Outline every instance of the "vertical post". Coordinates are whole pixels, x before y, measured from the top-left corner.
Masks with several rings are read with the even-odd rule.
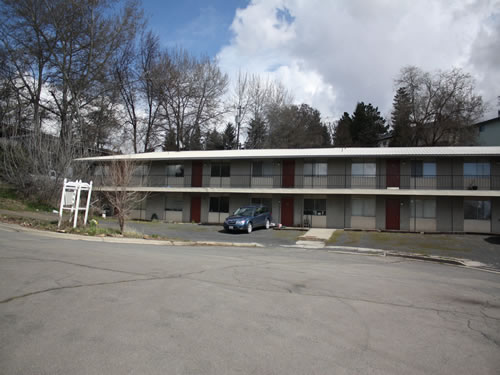
[[[86,206],[84,220],[84,226],[85,226],[87,222],[89,209],[91,197],[92,187],[93,183],[94,182],[90,181],[88,193]]]
[[[346,162],[344,159],[344,188],[346,188],[347,182],[346,167]]]
[[[73,228],[76,228],[77,223],[78,215],[80,200],[81,187],[82,183],[81,180],[77,180],[76,183],[76,198],[74,215],[73,224]]]
[[[454,165],[454,164],[452,159],[451,166],[451,189],[454,190],[454,171],[453,173]]]
[[[239,137],[240,133],[241,115],[241,105],[239,105],[238,108],[238,113],[236,117],[237,127],[237,149],[240,149]]]
[[[65,178],[63,183],[63,187],[61,196],[59,214],[58,227],[59,229],[62,222],[63,208],[64,203],[64,199],[66,188],[67,179]]]

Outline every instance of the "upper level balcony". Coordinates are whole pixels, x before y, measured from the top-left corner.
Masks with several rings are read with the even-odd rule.
[[[444,190],[500,190],[500,175],[440,175],[428,176],[379,174],[361,175],[333,174],[322,175],[290,174],[270,174],[263,176],[253,176],[249,174],[235,174],[216,176],[210,174],[175,176],[171,176],[164,174],[135,174],[128,187],[176,188],[224,188],[230,190],[234,188],[243,189],[359,189]],[[99,175],[94,177],[96,186],[111,186],[112,182],[107,175]]]

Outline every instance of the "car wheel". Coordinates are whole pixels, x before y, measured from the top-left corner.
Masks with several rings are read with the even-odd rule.
[[[247,230],[248,233],[251,233],[253,229],[252,223],[248,223]]]
[[[269,219],[266,219],[265,226],[266,229],[269,229],[270,227],[270,223]]]

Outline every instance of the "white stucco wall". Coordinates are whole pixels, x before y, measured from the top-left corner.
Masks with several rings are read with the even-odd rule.
[[[183,215],[182,211],[165,211],[165,220],[168,222],[182,222],[182,217]]]
[[[431,232],[435,232],[437,229],[437,224],[436,219],[430,218],[411,218],[410,221],[410,231]]]
[[[351,216],[351,228],[360,229],[375,229],[376,227],[376,218],[374,217],[355,216]]]
[[[489,220],[471,220],[465,219],[464,222],[464,231],[466,232],[487,233],[491,232],[491,221]]]

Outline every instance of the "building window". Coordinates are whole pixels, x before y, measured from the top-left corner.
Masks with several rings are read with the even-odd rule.
[[[464,200],[464,219],[471,220],[490,220],[491,216],[491,200]]]
[[[464,165],[464,176],[470,177],[483,176],[490,176],[490,163],[488,162],[465,162]]]
[[[180,164],[176,165],[172,165],[167,165],[166,170],[167,176],[172,177],[184,177],[184,166]]]
[[[229,211],[229,197],[210,197],[209,212],[213,212],[220,213],[218,212],[224,213],[228,213]]]
[[[352,198],[352,216],[356,216],[373,217],[375,216],[375,198]]]
[[[436,163],[434,162],[412,161],[411,164],[411,176],[414,177],[435,177],[436,175]]]
[[[228,163],[215,163],[211,165],[211,177],[230,177],[230,164]]]
[[[252,177],[257,177],[272,176],[273,172],[273,166],[271,162],[253,162],[252,165]]]
[[[425,218],[427,219],[436,218],[436,199],[412,199],[410,202],[410,214],[412,218]]]
[[[262,205],[268,207],[272,207],[272,199],[270,198],[252,198],[251,200],[251,204],[254,205]]]
[[[184,203],[181,197],[175,198],[174,197],[170,198],[168,197],[166,201],[166,205],[165,210],[168,211],[182,212]]]
[[[143,176],[147,174],[147,167],[143,165],[139,165],[135,167],[132,173],[133,176]]]
[[[327,163],[325,162],[305,162],[304,165],[304,175],[307,176],[326,176],[327,174]]]
[[[326,216],[326,199],[304,199],[304,215],[325,216]]]
[[[354,162],[353,164],[352,162],[351,172],[353,176],[376,176],[376,163],[370,162]]]

